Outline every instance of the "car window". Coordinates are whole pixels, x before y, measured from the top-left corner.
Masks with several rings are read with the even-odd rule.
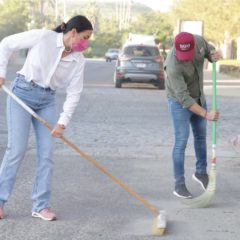
[[[109,49],[108,52],[118,53],[120,51],[117,49]]]
[[[157,48],[156,47],[146,46],[129,46],[124,49],[124,54],[129,55],[127,56],[132,56],[139,57],[137,56],[144,57],[159,56],[159,52]]]

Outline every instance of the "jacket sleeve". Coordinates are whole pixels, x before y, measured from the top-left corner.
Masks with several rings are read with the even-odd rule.
[[[212,61],[210,56],[212,50],[213,52],[215,49],[215,47],[209,43],[203,38],[202,37],[203,46],[204,44],[205,54],[205,58],[209,60],[211,63]]]
[[[176,67],[170,66],[172,65],[166,67],[167,79],[169,86],[170,91],[174,91],[173,95],[174,95],[177,100],[184,108],[188,108],[195,103],[195,101],[190,95],[186,82],[185,82],[183,73],[181,72],[181,68],[174,66]]]

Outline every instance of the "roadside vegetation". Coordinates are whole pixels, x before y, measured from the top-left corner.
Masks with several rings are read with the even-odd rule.
[[[229,59],[231,60],[220,60],[219,63],[224,65],[228,65],[239,66],[240,68],[240,60],[233,60]]]
[[[220,67],[219,66],[219,71],[228,75],[232,77],[239,78],[240,78],[240,61],[236,60],[220,60],[218,63]]]
[[[153,10],[141,4],[130,1],[130,2],[118,0],[80,0],[82,1],[71,0],[0,0],[0,40],[6,36],[19,32],[35,28],[47,28],[51,29],[60,24],[66,17],[66,20],[73,15],[80,14],[86,15],[92,22],[94,26],[94,34],[91,40],[89,49],[85,53],[87,57],[103,57],[108,48],[120,48],[126,40],[129,33],[140,34],[154,35],[156,43],[161,50],[170,48],[179,19],[188,20],[202,20],[204,24],[204,37],[218,48],[225,44],[231,48],[231,55],[224,57],[232,60],[221,61],[221,64],[230,65],[239,65],[239,62],[235,61],[237,53],[236,41],[240,34],[239,22],[240,20],[240,0],[201,0],[197,1],[187,0],[173,0],[173,5],[170,12],[164,13]]]

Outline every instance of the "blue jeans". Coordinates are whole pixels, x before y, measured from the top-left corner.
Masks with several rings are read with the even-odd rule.
[[[0,169],[0,205],[4,205],[7,201],[12,191],[18,170],[26,152],[31,124],[32,124],[35,132],[37,151],[37,168],[32,193],[33,206],[31,211],[39,211],[44,208],[48,207],[51,191],[51,181],[53,169],[53,160],[52,160],[54,140],[49,130],[35,119],[15,101],[12,98],[8,97],[7,102],[7,113],[8,135],[8,144]],[[43,88],[37,85],[33,82],[26,82],[23,76],[18,74],[15,80],[12,84],[12,92],[21,99],[41,117],[52,125],[56,125],[56,113],[55,92],[49,88]]]
[[[187,143],[189,137],[190,127],[191,126],[193,134],[194,142],[194,146],[196,158],[196,173],[202,174],[206,173],[207,163],[206,135],[206,120],[203,118],[193,113],[189,109],[185,108],[179,103],[175,100],[170,98],[169,97],[168,102],[169,109],[172,119],[175,137],[175,142],[172,154],[175,181],[175,185],[185,184],[184,169],[185,151]],[[206,109],[206,103],[203,107]]]

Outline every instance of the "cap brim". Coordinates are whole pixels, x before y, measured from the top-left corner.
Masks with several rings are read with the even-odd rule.
[[[176,50],[176,56],[178,60],[183,61],[188,61],[193,60],[195,53],[195,49],[193,48],[192,50],[184,52]]]

